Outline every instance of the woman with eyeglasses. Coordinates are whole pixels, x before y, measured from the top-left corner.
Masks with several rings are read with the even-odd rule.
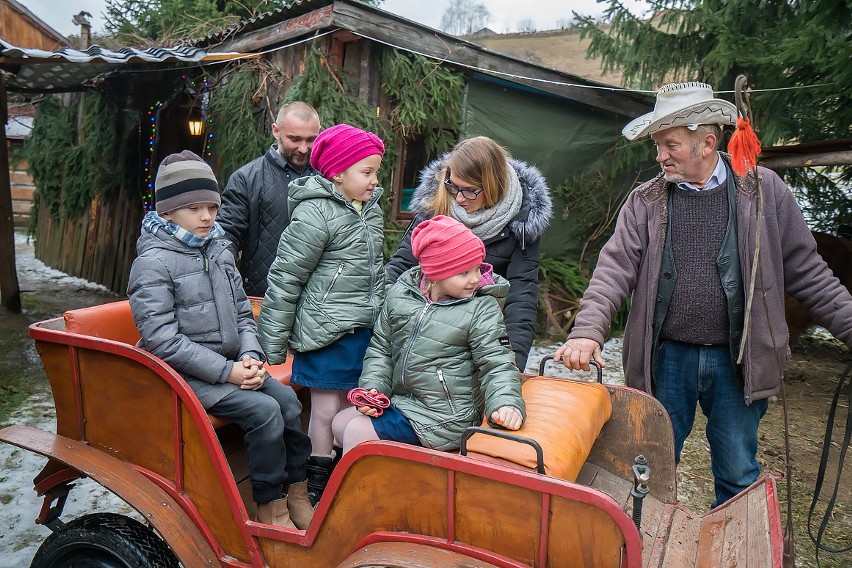
[[[419,183],[410,202],[415,217],[403,236],[398,249],[385,268],[391,282],[395,282],[404,271],[418,264],[411,251],[411,232],[420,222],[438,215],[450,216],[467,226],[484,242],[486,253],[485,262],[491,264],[495,272],[508,280],[510,287],[503,310],[509,338],[519,370],[524,370],[534,334],[538,299],[538,276],[541,236],[548,225],[552,214],[552,204],[546,181],[537,168],[509,156],[507,151],[491,138],[480,136],[460,141],[451,151],[422,170]]]

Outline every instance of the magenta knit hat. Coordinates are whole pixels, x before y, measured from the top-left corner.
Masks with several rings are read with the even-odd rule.
[[[347,124],[337,124],[321,132],[315,140],[311,151],[310,162],[312,167],[321,173],[325,178],[330,179],[366,157],[377,154],[382,157],[384,150],[384,144],[378,136]]]
[[[485,248],[481,239],[462,223],[450,217],[438,215],[419,224],[413,231],[411,241],[413,255],[419,260],[423,274],[431,281],[438,281],[461,273],[482,263],[485,257]]]

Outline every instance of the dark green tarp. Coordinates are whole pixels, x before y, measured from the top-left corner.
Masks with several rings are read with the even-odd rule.
[[[519,88],[517,84],[479,75],[468,80],[461,134],[463,138],[479,135],[491,137],[499,142],[516,158],[537,166],[545,176],[551,189],[559,185],[574,172],[597,169],[601,166],[604,155],[621,137],[621,128],[634,117],[623,117],[611,112],[550,95],[531,88]],[[566,259],[577,259],[583,244],[572,238],[572,222],[570,211],[565,217],[564,204],[555,199],[553,220],[542,241],[542,253],[555,258]]]

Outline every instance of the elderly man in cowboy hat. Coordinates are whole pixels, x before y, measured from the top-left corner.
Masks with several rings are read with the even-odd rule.
[[[632,293],[632,303],[624,334],[623,362],[626,385],[654,394],[670,413],[674,432],[676,461],[693,425],[697,403],[708,419],[706,433],[710,446],[716,498],[713,507],[720,505],[753,483],[761,472],[756,458],[758,425],[767,408],[767,398],[779,392],[786,357],[788,333],[784,311],[785,291],[807,306],[816,320],[852,348],[852,298],[816,252],[815,243],[791,192],[773,171],[758,167],[759,187],[752,176],[740,177],[732,172],[729,155],[717,151],[723,126],[736,124],[737,110],[731,103],[714,97],[711,86],[696,82],[669,84],[659,90],[653,112],[634,120],[622,130],[630,141],[650,134],[656,146],[661,173],[632,191],[620,213],[613,235],[603,249],[568,339],[553,356],[570,368],[587,370],[591,357],[603,366],[601,351],[614,314]],[[748,312],[748,294],[753,283],[755,296]],[[759,253],[755,253],[758,231],[760,235]]]

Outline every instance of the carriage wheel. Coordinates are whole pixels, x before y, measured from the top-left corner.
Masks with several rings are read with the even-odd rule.
[[[31,568],[70,568],[80,566],[91,568],[177,568],[180,564],[171,549],[149,528],[131,518],[112,513],[88,514],[68,523],[48,537],[37,551],[31,564]]]

